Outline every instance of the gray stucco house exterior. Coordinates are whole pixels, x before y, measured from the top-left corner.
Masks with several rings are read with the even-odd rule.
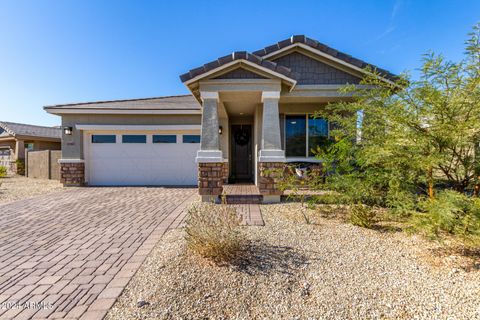
[[[378,71],[382,81],[393,82],[397,77],[387,71],[350,56],[300,34],[254,52],[234,52],[181,75],[180,79],[190,91],[191,95],[45,106],[47,112],[61,116],[64,133],[62,139],[62,181],[67,185],[197,185],[205,201],[221,194],[225,182],[251,182],[257,186],[265,202],[279,201],[281,193],[276,187],[275,182],[267,173],[268,169],[282,167],[285,162],[317,162],[310,150],[329,134],[329,123],[323,119],[314,119],[311,115],[331,101],[348,100],[352,98],[339,93],[338,89],[345,84],[359,84],[368,66]]]

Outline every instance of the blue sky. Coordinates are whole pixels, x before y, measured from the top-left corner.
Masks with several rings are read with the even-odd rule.
[[[43,111],[44,105],[72,102],[149,97],[167,95],[184,94],[188,91],[179,80],[179,75],[193,68],[236,50],[254,51],[289,37],[293,34],[304,34],[328,45],[396,73],[418,68],[422,54],[429,50],[444,54],[448,59],[457,60],[462,58],[466,36],[476,22],[480,22],[480,1],[402,0],[352,1],[348,0],[326,1],[224,1],[117,1],[0,0],[0,120],[46,125],[59,125],[60,119]]]

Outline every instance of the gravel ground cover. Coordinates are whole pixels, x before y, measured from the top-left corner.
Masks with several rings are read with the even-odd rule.
[[[5,178],[0,178],[0,204],[6,203],[23,199],[29,198],[34,196],[52,192],[64,190],[63,185],[58,181],[54,180],[34,179],[21,176],[13,176]]]
[[[266,225],[262,227],[243,227],[249,242],[241,258],[229,265],[219,266],[213,265],[202,259],[185,253],[184,231],[180,229],[169,231],[154,249],[108,314],[106,319],[335,319],[364,319],[368,318],[385,319],[480,319],[480,272],[473,267],[467,271],[452,264],[453,256],[433,256],[437,245],[418,236],[410,236],[402,232],[369,230],[347,224],[337,219],[322,218],[315,210],[307,212],[313,224],[306,224],[298,204],[294,203],[285,204],[261,206]],[[431,263],[431,259],[438,261],[448,261],[448,263]]]

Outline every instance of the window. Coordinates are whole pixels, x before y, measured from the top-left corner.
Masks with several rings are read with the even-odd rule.
[[[116,143],[116,136],[114,135],[92,135],[92,143]]]
[[[313,157],[315,156],[314,150],[315,150],[317,146],[320,146],[325,144],[328,137],[328,124],[327,120],[320,118],[315,118],[310,114],[308,121],[308,146],[309,144],[308,152],[308,156]]]
[[[146,143],[146,135],[122,135],[122,143]]]
[[[200,143],[200,135],[183,135],[183,143]]]
[[[33,151],[34,149],[34,143],[25,143],[24,146],[25,149],[29,151]]]
[[[286,157],[305,157],[306,151],[306,115],[286,115],[286,124],[285,128],[286,134]]]
[[[319,118],[315,118],[311,115],[286,115],[285,120],[286,120],[285,127],[285,151],[287,157],[312,157],[316,155],[311,150],[315,150],[317,146],[324,144],[328,136],[328,124],[327,120]]]
[[[176,135],[153,135],[153,143],[175,143],[177,142],[177,138]]]
[[[0,149],[0,156],[10,156],[10,149]]]

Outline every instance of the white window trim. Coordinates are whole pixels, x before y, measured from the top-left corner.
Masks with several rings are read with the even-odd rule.
[[[285,155],[287,147],[286,142],[286,134],[287,116],[295,115],[300,116],[305,115],[306,121],[306,144],[305,157],[297,156],[286,156],[287,162],[306,161],[311,162],[322,162],[315,157],[308,156],[309,152],[309,141],[308,122],[309,116],[314,115],[314,113],[306,113],[290,112],[288,113],[284,113],[284,136],[283,138]],[[330,122],[326,119],[327,123],[327,138],[330,138]]]

